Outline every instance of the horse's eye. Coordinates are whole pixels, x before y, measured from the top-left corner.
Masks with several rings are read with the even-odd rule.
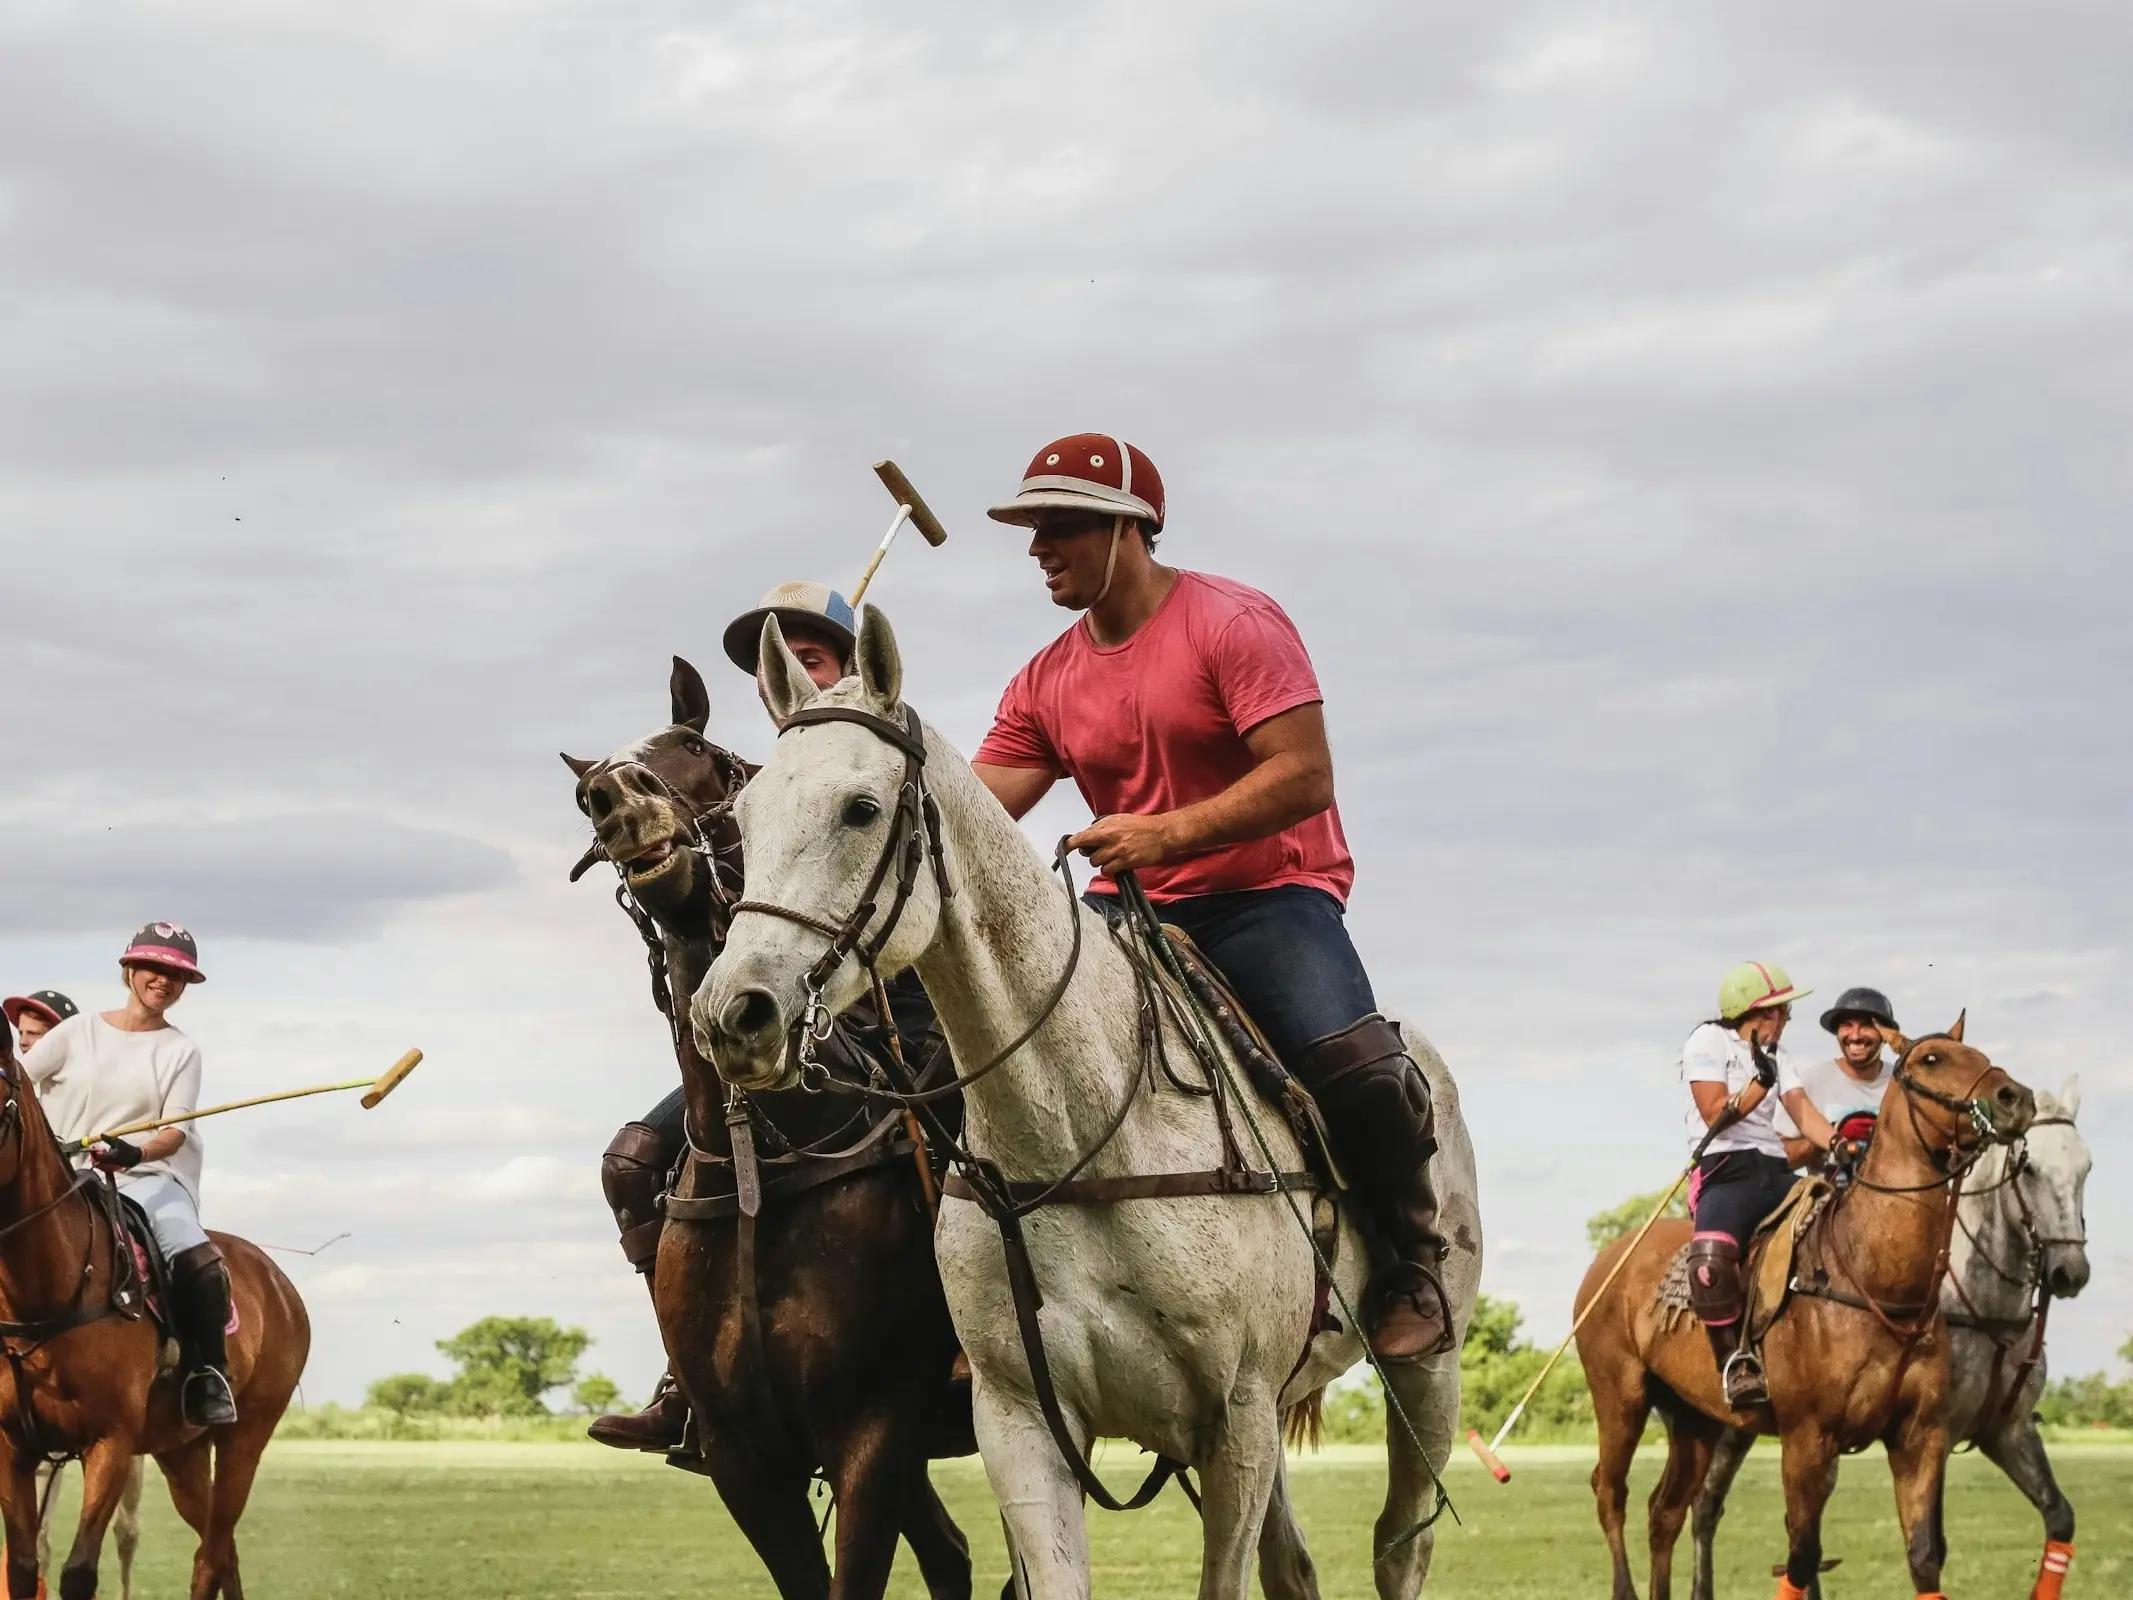
[[[707,753],[705,745],[700,741],[692,738],[684,741],[684,747],[687,753],[693,757],[703,758]]]
[[[1941,1059],[1937,1052],[1929,1052],[1922,1059],[1924,1065],[1937,1065]]]
[[[581,788],[577,793],[575,798],[581,813],[590,816],[590,809],[585,791]]]
[[[846,826],[860,828],[868,826],[881,815],[881,806],[872,796],[863,794],[852,797],[844,808],[842,820]]]

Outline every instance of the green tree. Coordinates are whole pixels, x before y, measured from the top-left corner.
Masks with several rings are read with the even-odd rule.
[[[421,1373],[402,1373],[387,1376],[371,1384],[366,1393],[365,1406],[406,1415],[433,1415],[449,1409],[453,1396],[453,1385]]]
[[[577,1379],[576,1363],[593,1341],[582,1328],[563,1328],[550,1318],[488,1316],[436,1346],[461,1369],[452,1384],[453,1409],[469,1414],[502,1416],[547,1414],[542,1397],[551,1390],[572,1385]]]
[[[583,1414],[598,1415],[621,1411],[625,1405],[617,1385],[604,1374],[593,1373],[578,1382],[573,1393],[574,1408]]]
[[[1655,1190],[1644,1194],[1633,1196],[1613,1208],[1601,1212],[1588,1219],[1586,1226],[1590,1246],[1596,1252],[1640,1229],[1658,1205],[1665,1191]],[[1690,1214],[1685,1194],[1677,1193],[1667,1207],[1666,1216],[1686,1219]]]

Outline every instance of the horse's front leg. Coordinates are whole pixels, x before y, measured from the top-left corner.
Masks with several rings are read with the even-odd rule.
[[[107,1435],[93,1443],[82,1456],[83,1496],[75,1541],[62,1568],[59,1587],[61,1600],[94,1600],[97,1591],[98,1565],[106,1533],[128,1483],[135,1455],[131,1441],[116,1435]]]
[[[1285,1459],[1277,1457],[1273,1487],[1263,1520],[1259,1543],[1259,1574],[1261,1587],[1268,1600],[1319,1600],[1320,1594],[1314,1562],[1300,1524],[1296,1521],[1287,1483]]]
[[[1423,1589],[1433,1557],[1436,1526],[1415,1527],[1436,1510],[1436,1488],[1454,1447],[1461,1397],[1461,1374],[1457,1350],[1421,1360],[1390,1365],[1383,1372],[1406,1423],[1388,1402],[1386,1415],[1388,1468],[1386,1497],[1373,1533],[1375,1587],[1382,1600],[1411,1600]]]
[[[1090,1593],[1090,1566],[1082,1491],[1046,1425],[1033,1397],[1003,1393],[986,1382],[981,1368],[974,1382],[973,1417],[977,1441],[991,1488],[1000,1507],[1022,1600],[1086,1600]],[[1088,1432],[1069,1411],[1066,1418],[1075,1449],[1086,1452]]]
[[[1782,1436],[1782,1480],[1785,1497],[1789,1551],[1780,1597],[1811,1594],[1818,1582],[1822,1549],[1820,1527],[1824,1509],[1836,1482],[1839,1454],[1836,1443],[1811,1419]]]
[[[1248,1600],[1251,1590],[1251,1567],[1281,1461],[1281,1431],[1279,1411],[1270,1395],[1256,1398],[1232,1397],[1201,1475],[1202,1487],[1203,1562],[1200,1589],[1201,1600]]]
[[[2057,1484],[2033,1415],[2026,1404],[1994,1431],[1978,1438],[1978,1448],[1996,1464],[2038,1509],[2044,1520],[2046,1543],[2032,1600],[2058,1600],[2074,1550],[2075,1518],[2074,1508]]]
[[[879,1600],[886,1590],[911,1485],[925,1482],[925,1456],[911,1446],[908,1422],[891,1408],[857,1417],[830,1448],[830,1473],[837,1503],[836,1560],[830,1591],[831,1600]],[[962,1594],[968,1595],[967,1575]]]
[[[1917,1594],[1938,1595],[1945,1548],[1941,1511],[1944,1476],[1949,1440],[1935,1408],[1918,1408],[1899,1420],[1887,1443],[1899,1521],[1905,1537],[1906,1555]]]
[[[40,1497],[36,1462],[10,1450],[0,1484],[4,1484],[4,1516],[6,1528],[7,1584],[10,1600],[35,1600],[40,1588],[38,1551]]]

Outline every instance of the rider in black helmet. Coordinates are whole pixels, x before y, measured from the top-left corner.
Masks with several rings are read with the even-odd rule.
[[[1837,1038],[1838,1055],[1805,1061],[1797,1068],[1800,1085],[1823,1119],[1828,1136],[1818,1139],[1815,1130],[1803,1130],[1782,1106],[1772,1120],[1784,1141],[1787,1161],[1797,1170],[1827,1164],[1833,1172],[1848,1174],[1871,1137],[1891,1068],[1883,1053],[1884,1034],[1899,1031],[1889,998],[1877,989],[1861,986],[1848,989],[1819,1018],[1823,1029]]]

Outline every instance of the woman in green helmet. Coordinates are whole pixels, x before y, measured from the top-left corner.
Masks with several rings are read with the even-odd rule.
[[[1762,1374],[1753,1354],[1741,1348],[1739,1323],[1746,1307],[1742,1257],[1757,1225],[1782,1201],[1794,1181],[1773,1116],[1780,1101],[1804,1134],[1826,1146],[1830,1134],[1825,1120],[1805,1093],[1791,1057],[1780,1045],[1793,1002],[1806,994],[1775,964],[1748,961],[1728,971],[1720,986],[1719,1017],[1697,1026],[1683,1046],[1679,1069],[1691,1100],[1686,1119],[1692,1149],[1709,1138],[1689,1188],[1695,1230],[1688,1257],[1690,1304],[1708,1332],[1729,1404],[1741,1409],[1768,1403]]]

